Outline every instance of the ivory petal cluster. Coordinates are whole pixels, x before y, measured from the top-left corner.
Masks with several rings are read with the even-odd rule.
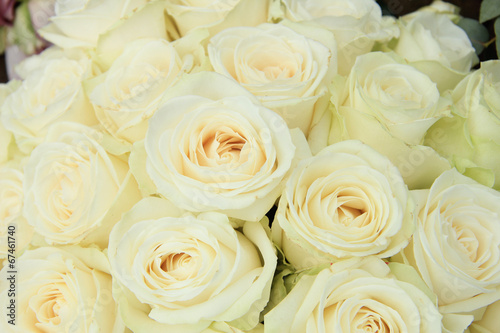
[[[159,193],[183,209],[199,212],[217,210],[239,219],[259,221],[272,206],[282,190],[282,181],[291,167],[295,154],[295,148],[291,133],[282,118],[270,110],[263,107],[254,100],[252,95],[229,79],[214,73],[200,73],[189,77],[184,81],[179,83],[170,92],[176,96],[167,100],[151,118],[145,140],[145,147],[147,155],[147,172],[156,186]]]
[[[20,73],[25,77],[20,86],[7,97],[1,108],[1,120],[6,129],[12,132],[15,136],[17,144],[21,151],[28,153],[37,145],[41,143],[49,128],[54,123],[64,121],[72,121],[91,126],[97,123],[93,109],[82,88],[82,81],[90,75],[90,59],[84,54],[76,50],[68,51],[60,50],[54,47],[37,56],[31,57],[21,64]]]
[[[195,0],[172,0],[167,2],[166,7],[167,11],[172,17],[175,22],[180,35],[184,36],[193,30],[202,29],[208,29],[212,35],[226,28],[236,26],[255,26],[268,20],[268,8],[271,0],[205,0],[201,1]]]
[[[94,105],[96,114],[101,124],[116,137],[131,143],[144,139],[147,128],[147,121],[155,112],[165,91],[176,81],[182,72],[182,62],[174,47],[166,39],[142,38],[127,44],[121,55],[115,60],[107,71],[90,82],[88,92],[91,103]]]
[[[106,255],[94,248],[83,248],[75,246],[61,248],[51,247],[43,247],[27,251],[17,260],[16,289],[17,295],[16,300],[15,325],[9,324],[10,317],[4,314],[0,319],[0,327],[3,332],[22,333],[51,332],[73,332],[77,333],[98,332],[121,333],[125,332],[125,327],[117,315],[116,307],[111,290],[112,284]],[[9,300],[13,298],[8,295],[11,281],[7,280],[9,268],[5,266],[0,273],[4,277],[0,282],[0,297],[2,304],[8,306]]]
[[[298,32],[282,24],[270,24],[266,23],[255,27],[235,27],[224,30],[212,38],[208,47],[208,52],[211,63],[215,71],[235,80],[253,94],[267,107],[275,111],[283,117],[290,128],[299,127],[307,136],[315,117],[320,117],[325,106],[317,101],[327,93],[327,85],[337,70],[335,40],[324,31],[318,28],[302,27],[298,25],[293,26]],[[325,44],[314,39],[314,32],[317,38],[322,35],[328,35],[323,40]]]
[[[132,208],[115,227],[111,233],[108,251],[113,274],[118,285],[115,294],[124,322],[135,332],[200,332],[215,322],[226,322],[243,330],[250,330],[259,323],[259,314],[267,303],[277,258],[272,245],[261,223],[247,222],[240,231],[233,229],[226,215],[214,212],[201,213],[197,216],[184,212],[164,199],[154,198],[145,198]]]
[[[326,28],[334,33],[338,48],[338,70],[341,75],[348,75],[357,57],[371,51],[376,41],[385,41],[397,35],[398,32],[393,21],[387,17],[383,17],[379,6],[374,0],[280,0],[282,5],[280,10],[273,15],[281,17],[297,22],[306,22]]]
[[[348,139],[360,140],[386,156],[396,165],[402,174],[407,185],[411,188],[427,188],[440,173],[450,168],[449,163],[430,148],[422,146],[427,130],[441,118],[449,115],[451,100],[441,96],[436,84],[425,74],[409,65],[400,57],[393,53],[372,52],[358,57],[345,83],[341,85],[341,91],[338,100],[334,100],[334,120],[330,135],[330,142]],[[332,91],[338,88],[332,83]],[[432,168],[425,167],[432,164]]]
[[[0,167],[0,202],[2,203],[0,207],[0,259],[7,259],[9,247],[8,237],[11,236],[10,240],[15,240],[16,255],[22,253],[32,239],[33,233],[33,227],[28,224],[23,214],[24,193],[23,188],[24,175],[19,169],[8,165],[4,165]],[[9,231],[12,231],[9,235]]]
[[[329,146],[311,158],[301,161],[288,180],[284,191],[280,199],[276,216],[273,226],[273,238],[283,250],[288,261],[298,269],[317,266],[318,263],[332,262],[345,258],[375,255],[382,258],[394,255],[407,245],[414,229],[413,203],[399,172],[387,158],[358,141],[350,140]]]
[[[25,196],[24,215],[28,222],[43,239],[50,244],[86,244],[95,243],[104,248],[108,243],[107,235],[122,213],[139,200],[140,194],[126,163],[114,156],[107,153],[99,143],[102,133],[77,123],[62,122],[55,125],[50,129],[45,142],[36,147],[31,154],[25,166],[24,192]]]
[[[500,299],[500,194],[496,191],[475,182],[453,169],[442,174],[435,182],[430,190],[424,190],[414,193],[419,207],[417,227],[411,244],[404,252],[410,261],[418,270],[424,280],[438,297],[441,313],[452,313],[471,312]]]
[[[436,307],[425,293],[412,284],[396,280],[390,273],[389,269],[384,262],[373,257],[365,257],[348,260],[335,264],[329,269],[325,269],[316,275],[303,275],[285,299],[265,316],[265,332],[316,333],[330,332],[334,333],[355,332],[391,332],[430,333],[441,332],[441,316]]]

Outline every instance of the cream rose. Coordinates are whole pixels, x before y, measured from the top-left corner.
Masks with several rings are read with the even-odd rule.
[[[58,46],[65,48],[81,47],[88,48],[95,47],[98,39],[99,35],[107,31],[112,25],[147,3],[147,0],[127,0],[123,1],[105,0],[56,0],[54,10],[56,14],[49,19],[51,23],[38,31],[43,38]]]
[[[442,117],[449,115],[450,100],[441,96],[436,84],[425,74],[410,66],[400,57],[391,53],[374,52],[358,57],[338,99],[333,99],[335,120],[331,129],[329,142],[335,142],[347,139],[361,140],[389,158],[399,169],[410,188],[428,188],[439,174],[450,167],[448,162],[431,149],[422,145],[427,130]],[[335,83],[332,87],[334,95],[337,88]]]
[[[7,259],[9,254],[15,257],[22,253],[30,242],[33,235],[33,228],[27,222],[22,213],[24,197],[23,186],[23,181],[24,177],[22,172],[17,168],[7,165],[2,165],[0,168],[0,202],[2,203],[0,206],[0,259]],[[12,240],[16,240],[14,248],[9,248],[9,243],[12,243]]]
[[[259,221],[272,206],[282,190],[282,182],[292,165],[295,149],[291,134],[284,121],[280,116],[258,104],[248,92],[233,81],[218,74],[205,72],[190,76],[170,90],[170,96],[179,96],[167,100],[151,118],[144,143],[147,156],[147,172],[159,193],[183,209],[200,212],[215,210],[223,212],[229,216],[246,220]],[[299,142],[307,146],[299,130],[294,133]]]
[[[441,332],[441,316],[436,307],[428,296],[415,285],[395,279],[388,267],[384,262],[373,257],[367,257],[348,260],[332,265],[330,269],[324,269],[316,275],[303,275],[284,300],[280,303],[264,317],[265,332],[315,333],[330,332],[334,333],[357,332],[389,332],[432,333]]]
[[[14,138],[11,132],[6,129],[3,124],[1,118],[1,106],[0,109],[0,165],[12,158],[11,153],[11,145],[13,144]],[[14,91],[18,88],[21,82],[17,80],[12,80],[5,84],[0,84],[0,106],[4,103],[6,98]]]
[[[332,35],[328,37],[327,32],[317,29],[310,28],[312,32],[306,28],[299,25],[291,25],[298,31],[302,31],[307,35],[317,33],[316,38],[323,34],[327,34],[324,40],[330,48],[317,41],[280,24],[264,24],[257,27],[237,27],[224,30],[212,38],[208,46],[208,54],[215,71],[235,80],[253,94],[267,107],[275,111],[285,119],[290,128],[299,127],[307,136],[311,126],[318,121],[325,109],[325,104],[318,100],[322,97],[326,97],[327,87],[333,76],[337,71],[335,42]]]
[[[166,5],[167,12],[170,14],[175,22],[181,36],[185,35],[190,31],[195,29],[204,28],[208,29],[212,35],[225,28],[235,26],[254,26],[268,21],[268,9],[270,0],[169,0]]]
[[[129,171],[127,163],[108,153],[99,144],[102,134],[88,127],[74,123],[63,122],[55,125],[50,129],[45,142],[39,145],[31,154],[25,166],[24,191],[25,195],[24,214],[28,222],[43,239],[50,244],[64,244],[75,243],[86,244],[95,243],[103,248],[107,246],[109,232],[122,213],[140,199],[140,193]]]
[[[358,141],[345,141],[326,148],[313,157],[300,162],[292,174],[281,197],[273,226],[273,239],[283,250],[288,261],[298,269],[312,267],[322,263],[333,262],[343,258],[375,255],[382,258],[392,256],[407,245],[414,229],[413,206],[406,186],[400,174],[387,158]]]
[[[357,56],[370,52],[376,41],[380,41],[387,40],[397,35],[397,30],[392,19],[382,17],[382,13],[378,4],[372,0],[282,0],[277,2],[282,5],[280,7],[274,6],[274,16],[286,18],[293,21],[314,23],[330,30],[334,33],[338,48],[338,70],[341,75],[347,75],[349,72]]]
[[[441,313],[469,313],[500,299],[500,193],[477,183],[453,169],[444,173],[437,179],[430,189],[414,192],[419,209],[417,226],[411,246],[407,247],[404,252],[408,260],[420,273],[424,280],[438,297]]]
[[[457,85],[452,94],[453,100],[452,119],[445,118],[436,123],[429,131],[424,142],[449,159],[460,172],[488,186],[493,186],[496,190],[500,189],[500,64],[500,60],[482,62],[480,69],[473,72]]]
[[[478,60],[473,47],[465,31],[453,23],[450,18],[446,15],[424,11],[414,12],[409,17],[403,17],[398,21],[400,29],[400,35],[394,48],[395,52],[403,57],[420,70],[430,76],[433,81],[438,83],[439,90],[453,89],[460,79],[469,72],[471,68]]]
[[[166,200],[151,197],[142,200],[127,213],[111,232],[108,254],[117,287],[114,295],[119,305],[121,315],[126,325],[134,332],[201,332],[215,322],[228,322],[233,327],[244,330],[250,330],[258,324],[260,314],[268,300],[277,258],[270,240],[261,223],[247,222],[239,232],[233,229],[227,216],[220,213],[208,212],[196,216],[182,211]]]
[[[64,51],[53,48],[46,51],[41,56],[29,58],[27,62],[20,66],[20,75],[25,78],[20,87],[9,95],[1,107],[1,117],[4,127],[14,134],[19,148],[27,154],[37,145],[42,142],[48,128],[52,124],[62,121],[73,121],[88,125],[93,125],[97,123],[93,109],[83,91],[81,81],[90,75],[90,59],[80,52]]]
[[[0,299],[4,312],[0,320],[0,327],[3,332],[21,333],[50,332],[101,332],[120,333],[124,332],[124,326],[116,315],[116,306],[112,296],[111,287],[111,279],[106,256],[101,252],[92,248],[68,247],[61,248],[49,247],[44,247],[25,252],[16,262],[16,273],[13,280],[11,270],[7,265],[0,273],[2,277],[0,284]],[[15,298],[15,314],[11,316],[11,312],[8,307]],[[15,296],[9,295],[10,284],[15,284]]]
[[[179,77],[183,73],[181,60],[172,44],[164,39],[143,38],[127,44],[123,52],[112,64],[109,70],[92,80],[86,88],[91,102],[94,106],[97,117],[103,126],[116,137],[131,143],[144,139],[147,128],[147,121],[155,112],[164,93]]]

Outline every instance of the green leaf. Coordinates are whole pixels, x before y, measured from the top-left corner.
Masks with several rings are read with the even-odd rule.
[[[468,18],[462,18],[457,25],[463,29],[467,34],[472,44],[475,49],[477,56],[484,50],[484,45],[489,39],[489,34],[487,28],[476,20]]]
[[[481,4],[480,11],[480,17],[479,21],[482,23],[494,18],[500,16],[500,0],[483,0]]]
[[[494,25],[494,29],[496,37],[496,44],[497,58],[500,58],[500,18],[497,18]]]

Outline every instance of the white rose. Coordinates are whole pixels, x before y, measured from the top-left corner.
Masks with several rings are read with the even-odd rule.
[[[249,330],[258,325],[260,313],[267,303],[277,259],[274,249],[261,223],[247,222],[240,231],[234,230],[227,216],[220,213],[210,212],[198,215],[186,214],[166,200],[151,197],[142,200],[127,213],[111,232],[108,252],[114,278],[116,278],[117,286],[115,294],[125,324],[136,333],[147,332],[201,332],[214,322],[226,322],[238,329]]]
[[[441,332],[441,316],[436,307],[425,293],[412,284],[396,280],[390,273],[388,266],[382,261],[373,257],[343,261],[332,265],[330,269],[324,269],[316,275],[303,275],[284,300],[280,303],[264,317],[265,332],[314,333],[330,332],[334,333],[357,332],[389,332],[432,333]]]
[[[441,313],[469,313],[500,299],[500,193],[477,183],[453,169],[444,173],[437,179],[430,189],[415,192],[416,201],[419,206],[418,221],[412,244],[406,248],[404,253],[411,264],[418,269],[424,280],[438,297]]]
[[[5,162],[12,158],[11,153],[11,145],[14,140],[12,133],[5,128],[2,122],[1,117],[2,110],[0,106],[0,164]],[[20,86],[21,82],[17,80],[12,80],[5,84],[0,84],[0,105],[2,105],[7,97]]]
[[[147,121],[156,110],[165,90],[175,83],[181,73],[182,62],[174,47],[166,40],[145,38],[128,43],[123,52],[112,64],[106,72],[92,80],[87,90],[90,100],[94,106],[96,114],[102,125],[117,138],[132,142],[143,139],[147,129]]]
[[[285,119],[290,128],[298,127],[307,135],[312,125],[317,122],[326,107],[325,103],[317,102],[322,97],[326,97],[327,87],[337,69],[335,41],[332,36],[328,36],[328,32],[313,28],[302,27],[298,24],[292,25],[298,32],[280,24],[263,24],[256,27],[239,27],[226,29],[212,38],[208,47],[209,58],[215,71],[235,80],[253,94],[267,107],[275,111]],[[324,38],[326,45],[304,35],[313,35],[317,33],[316,37],[326,34]]]
[[[107,31],[113,24],[117,23],[120,19],[129,15],[135,10],[146,4],[148,0],[127,0],[123,1],[107,0],[56,0],[54,10],[56,14],[49,19],[51,23],[38,31],[43,38],[63,48],[81,47],[90,48],[95,47],[98,39],[99,35]]]
[[[17,273],[13,274],[8,266],[4,267],[0,274],[2,278],[0,282],[0,299],[4,312],[0,320],[0,327],[3,332],[22,333],[49,332],[72,332],[76,333],[101,332],[120,333],[124,332],[124,326],[115,314],[116,305],[112,297],[111,286],[111,278],[106,257],[102,252],[91,248],[69,247],[60,248],[50,247],[45,247],[25,252],[16,262],[16,269]],[[8,307],[14,299],[16,309],[13,313]],[[15,290],[15,297],[9,295],[9,289]]]
[[[481,63],[481,68],[473,72],[460,82],[452,92],[453,102],[453,118],[449,119],[444,118],[435,124],[429,131],[425,143],[433,148],[452,162],[460,172],[488,186],[492,186],[496,189],[500,190],[500,77],[500,61],[493,60]]]
[[[313,157],[300,162],[286,183],[286,187],[280,199],[273,227],[273,239],[283,250],[288,261],[298,269],[315,266],[319,263],[332,262],[344,258],[374,255],[382,258],[394,255],[407,245],[414,229],[413,214],[413,205],[406,187],[400,174],[387,158],[358,141],[345,141],[326,148]]]
[[[54,48],[46,51],[38,57],[32,57],[19,67],[21,76],[25,78],[20,87],[9,95],[1,107],[1,118],[5,128],[14,133],[18,145],[22,152],[27,153],[42,141],[50,125],[62,121],[73,121],[88,125],[93,125],[97,123],[93,109],[83,91],[81,81],[90,75],[90,59],[79,52],[63,51]]]
[[[362,141],[389,158],[399,169],[410,188],[428,188],[439,174],[450,167],[448,162],[431,149],[422,145],[427,130],[442,117],[450,114],[449,107],[451,101],[447,98],[441,97],[436,85],[428,76],[409,65],[400,57],[392,53],[373,52],[358,57],[343,89],[343,96],[335,103],[334,116],[336,120],[333,124],[330,135],[330,143],[348,139],[356,139]],[[422,155],[419,160],[412,156],[417,154]],[[333,84],[332,91],[337,88]]]
[[[23,187],[23,181],[24,177],[22,172],[16,168],[6,165],[0,167],[0,259],[4,259],[8,258],[8,254],[15,257],[21,253],[27,246],[30,242],[33,234],[33,228],[27,222],[22,213],[24,196]],[[15,243],[14,247],[9,247],[9,243]]]
[[[411,64],[431,77],[433,81],[438,83],[439,90],[453,89],[460,79],[469,72],[471,68],[477,61],[477,57],[474,49],[465,31],[453,23],[447,15],[423,11],[414,13],[408,18],[403,17],[399,21],[400,31],[400,36],[394,48],[395,52],[411,62]]]
[[[127,163],[107,153],[99,144],[102,134],[88,127],[74,123],[64,122],[54,125],[49,131],[46,141],[33,150],[25,166],[25,175],[24,190],[25,196],[24,213],[30,225],[50,244],[58,244],[79,243],[84,244],[95,243],[103,248],[107,245],[109,232],[122,213],[139,200],[140,195],[134,180],[129,171]]]
[[[261,23],[267,22],[268,14],[269,0],[205,0],[201,1],[195,0],[169,0],[166,5],[167,12],[170,14],[175,22],[181,36],[185,35],[190,31],[199,28],[207,28],[213,34],[228,27],[237,26],[255,26]]]
[[[147,155],[147,172],[156,186],[159,193],[183,209],[200,212],[215,210],[223,212],[229,216],[252,221],[259,221],[273,205],[282,191],[282,181],[293,164],[295,149],[291,134],[283,119],[275,113],[259,105],[248,92],[233,81],[215,73],[204,72],[187,77],[170,90],[171,96],[179,96],[167,100],[151,118],[145,140],[145,148]],[[297,130],[294,134],[300,139],[301,132]],[[302,135],[302,141],[304,146],[308,146]]]
[[[391,20],[382,17],[382,13],[378,4],[372,0],[281,0],[281,9],[275,15],[284,17],[293,21],[299,21],[313,22],[330,30],[335,34],[339,53],[338,54],[339,72],[342,76],[348,74],[357,56],[370,52],[376,41],[386,40],[398,34]]]

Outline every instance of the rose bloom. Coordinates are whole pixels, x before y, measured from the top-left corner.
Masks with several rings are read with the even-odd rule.
[[[147,121],[157,109],[164,91],[170,87],[179,77],[183,73],[181,69],[183,64],[173,45],[164,39],[142,38],[127,44],[120,56],[116,58],[108,70],[92,80],[87,90],[91,102],[94,106],[97,117],[103,126],[116,137],[131,143],[144,139],[147,128]]]
[[[190,31],[195,29],[204,28],[208,29],[211,35],[228,27],[237,26],[255,26],[268,20],[268,8],[270,4],[270,0],[172,0],[166,2],[166,8],[168,13],[172,18],[181,36],[185,35]]]
[[[90,59],[82,53],[76,50],[65,51],[53,48],[44,52],[40,55],[28,58],[19,68],[19,74],[24,80],[18,88],[7,96],[1,107],[1,119],[4,126],[15,135],[18,146],[23,152],[28,153],[41,142],[51,124],[62,121],[73,121],[88,125],[93,125],[97,123],[92,106],[83,92],[82,81],[90,76]]]
[[[240,27],[226,29],[212,38],[208,46],[208,52],[211,63],[215,71],[235,80],[258,98],[264,105],[280,114],[287,122],[289,128],[299,127],[307,136],[311,126],[317,123],[326,107],[322,97],[327,97],[327,85],[337,71],[335,42],[332,36],[323,40],[331,49],[313,38],[301,34],[301,30],[307,35],[308,30],[300,25],[291,25],[297,32],[281,24],[263,24],[256,27]],[[317,31],[316,38],[328,32],[308,27],[314,31],[310,35]]]
[[[15,290],[16,295],[15,314],[10,316],[12,312],[8,308],[14,298],[8,294],[13,282],[7,278],[11,275],[9,266],[5,266],[1,272],[0,291],[0,297],[4,312],[0,320],[0,327],[3,332],[21,333],[52,332],[101,332],[120,333],[125,332],[123,324],[116,315],[116,306],[111,294],[111,279],[106,256],[101,252],[92,248],[81,248],[76,246],[59,248],[51,247],[45,247],[27,251],[16,261]],[[14,320],[15,326],[7,321]]]
[[[407,245],[414,229],[413,214],[413,205],[406,186],[399,172],[386,157],[358,141],[351,140],[335,144],[326,148],[313,157],[300,162],[288,180],[284,191],[281,197],[273,226],[273,238],[276,244],[282,248],[288,261],[298,269],[316,266],[320,263],[333,262],[344,258],[374,255],[382,258],[394,255]]]
[[[452,93],[453,104],[452,111],[453,118],[444,118],[436,123],[429,131],[426,137],[425,143],[450,160],[460,172],[488,186],[493,186],[496,190],[500,189],[500,61],[494,60],[481,63],[481,68],[471,73],[459,83]]]
[[[131,176],[127,163],[116,157],[107,153],[98,142],[102,135],[97,131],[80,124],[63,122],[53,126],[47,135],[46,141],[38,146],[31,154],[25,166],[24,191],[25,195],[24,214],[30,225],[50,244],[62,244],[77,243],[86,244],[95,243],[103,248],[107,246],[109,232],[122,213],[130,208],[141,197],[136,184]]]
[[[415,285],[395,279],[385,262],[373,257],[351,259],[334,264],[328,269],[324,269],[316,275],[304,274],[286,297],[264,317],[265,332],[316,333],[330,332],[334,333],[357,332],[389,332],[432,333],[441,332],[441,316],[436,307],[428,296]]]
[[[104,33],[114,24],[120,20],[146,4],[147,0],[118,1],[112,0],[89,0],[85,1],[75,0],[56,0],[54,8],[55,15],[49,19],[51,23],[38,31],[43,38],[54,44],[63,48],[68,48],[78,47],[91,48],[96,46],[100,34]]]
[[[184,209],[197,212],[216,210],[236,218],[255,221],[259,221],[273,205],[282,190],[282,181],[293,164],[295,149],[291,134],[284,121],[280,116],[258,104],[250,94],[233,81],[215,73],[205,72],[190,76],[170,90],[170,97],[151,118],[144,143],[147,156],[147,173],[157,188],[157,192]],[[296,136],[300,139],[302,134],[297,129]],[[303,145],[307,146],[302,135]]]
[[[409,263],[417,269],[426,283],[438,297],[441,313],[469,313],[500,299],[500,193],[477,183],[453,169],[442,174],[434,183],[430,189],[413,192],[419,208],[417,226],[411,245],[406,248],[404,252]]]
[[[277,260],[274,248],[261,223],[246,222],[241,230],[234,230],[226,215],[214,212],[201,213],[197,216],[184,212],[164,199],[150,197],[142,200],[127,213],[111,232],[108,253],[113,275],[118,285],[114,293],[124,322],[135,333],[148,332],[200,332],[215,322],[227,322],[238,329],[249,330],[259,324],[259,315],[268,301],[273,276]]]
[[[460,79],[469,72],[471,68],[478,60],[473,47],[465,31],[453,23],[447,15],[423,11],[413,13],[406,17],[399,18],[400,35],[394,48],[395,52],[403,57],[420,70],[430,76],[433,81],[437,83],[441,91],[448,89],[453,89]]]
[[[19,255],[29,244],[33,235],[33,228],[27,222],[22,213],[24,197],[23,186],[24,174],[17,168],[8,164],[5,164],[0,167],[0,255],[0,259],[7,258],[9,247],[8,239],[10,235],[11,239],[15,239],[15,247],[16,255]]]
[[[374,0],[280,0],[281,8],[275,7],[274,16],[283,17],[292,21],[312,23],[328,29],[334,33],[338,49],[338,70],[341,75],[348,75],[357,56],[370,52],[376,41],[383,41],[388,40],[397,35],[397,30],[392,18],[382,16],[381,8]]]
[[[347,139],[355,139],[360,140],[386,156],[398,167],[404,178],[406,184],[411,188],[428,188],[439,174],[450,167],[447,161],[430,148],[422,145],[427,131],[434,123],[444,116],[449,115],[450,100],[441,96],[436,84],[426,75],[408,64],[400,57],[392,53],[373,52],[358,57],[345,83],[340,88],[342,92],[337,100],[332,99],[334,106],[334,118],[329,139],[331,143]],[[334,82],[332,86],[333,93],[338,90]]]
[[[1,117],[1,107],[0,110],[0,165],[6,162],[12,158],[12,152],[14,144],[14,139],[12,133],[5,128],[2,122]],[[17,80],[12,80],[5,84],[0,84],[0,105],[2,105],[7,97],[20,86],[21,82]]]

